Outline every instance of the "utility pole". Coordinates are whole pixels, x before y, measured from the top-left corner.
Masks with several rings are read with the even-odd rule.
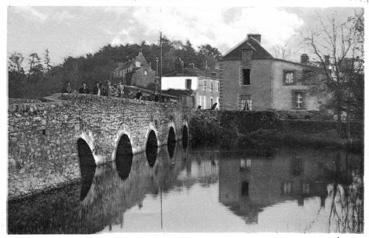
[[[162,32],[160,32],[160,76],[159,80],[160,79],[159,83],[160,97],[162,92],[161,86],[162,80],[162,62],[163,58],[162,55],[163,57],[162,53],[163,55],[162,48]]]
[[[159,57],[156,57],[156,66],[155,81],[155,93],[156,95],[159,91],[161,87],[159,84],[160,84],[159,69]]]

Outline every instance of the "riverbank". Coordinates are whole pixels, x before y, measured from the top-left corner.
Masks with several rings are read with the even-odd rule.
[[[218,144],[223,148],[249,148],[262,151],[277,145],[320,147],[343,149],[347,149],[354,152],[362,152],[364,147],[363,138],[363,127],[362,123],[351,123],[351,131],[352,137],[349,141],[347,138],[341,138],[336,131],[336,122],[331,120],[313,119],[309,116],[310,119],[287,119],[281,117],[278,113],[270,111],[262,112],[247,112],[225,111],[205,111],[194,111],[190,124],[191,141],[193,145],[207,145]],[[344,122],[343,129],[347,126]]]

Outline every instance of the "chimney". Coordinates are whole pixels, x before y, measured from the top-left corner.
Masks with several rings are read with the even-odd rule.
[[[247,34],[247,39],[253,38],[255,40],[260,44],[261,42],[261,34]]]
[[[303,64],[307,64],[309,61],[309,56],[308,55],[304,53],[305,54],[301,54],[300,59],[300,63]]]
[[[324,55],[324,64],[326,65],[330,65],[330,56],[328,55]]]

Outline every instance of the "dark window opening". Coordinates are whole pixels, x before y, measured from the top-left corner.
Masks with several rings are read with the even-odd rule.
[[[245,85],[250,85],[250,69],[242,69],[242,84]]]
[[[186,88],[187,90],[191,90],[192,88],[192,83],[191,79],[186,79]]]
[[[242,182],[241,193],[242,196],[249,196],[249,183],[247,181],[243,181],[245,182]]]
[[[300,158],[293,157],[291,160],[291,175],[296,176],[298,176],[302,174],[303,172],[303,160]]]

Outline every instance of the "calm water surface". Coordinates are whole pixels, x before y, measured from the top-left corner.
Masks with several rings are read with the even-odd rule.
[[[8,202],[8,233],[92,233],[125,232],[190,232],[194,231],[251,232],[363,232],[362,173],[362,155],[340,151],[294,148],[279,148],[265,156],[256,155],[251,151],[237,151],[227,152],[209,148],[195,149],[183,149],[181,142],[160,148],[157,154],[143,153],[109,164],[96,168],[84,163],[81,169],[83,181],[21,201]],[[121,156],[125,158],[123,150]]]

